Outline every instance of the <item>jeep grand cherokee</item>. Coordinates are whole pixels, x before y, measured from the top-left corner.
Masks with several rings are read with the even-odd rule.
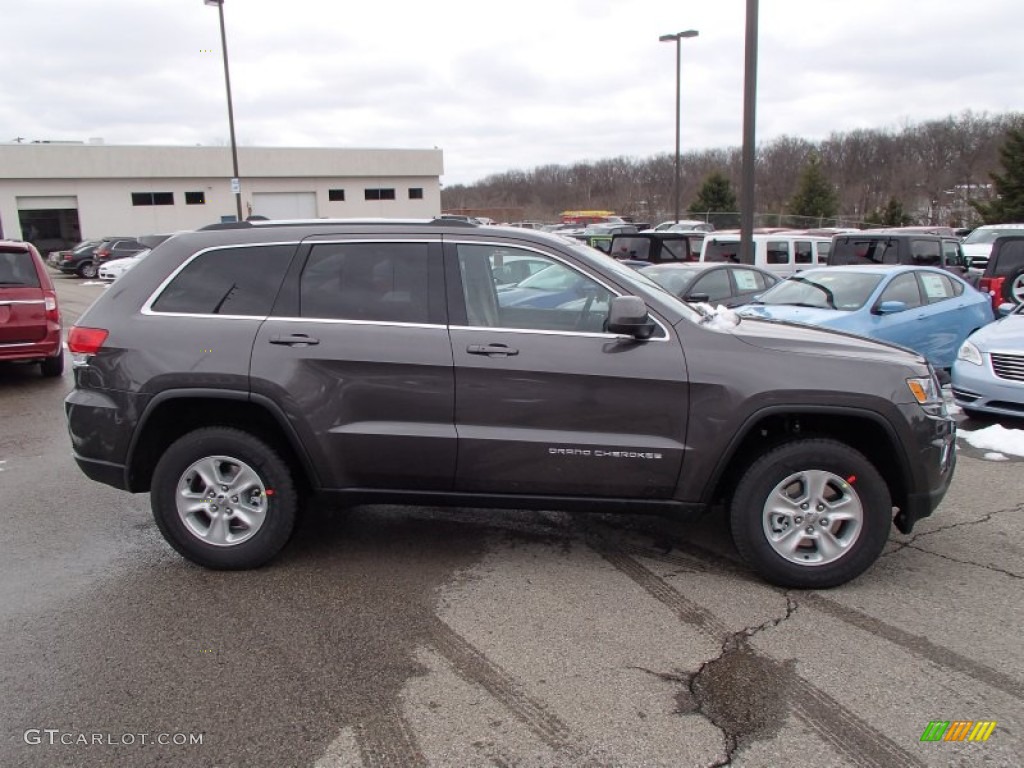
[[[65,407],[75,458],[87,476],[129,492],[149,492],[156,523],[171,546],[196,564],[223,569],[253,568],[269,561],[286,545],[300,512],[300,499],[680,514],[725,506],[737,548],[763,577],[777,584],[812,588],[838,585],[860,574],[880,555],[893,522],[903,533],[934,510],[947,490],[954,468],[954,424],[946,414],[933,371],[918,354],[850,335],[747,318],[735,324],[688,306],[627,266],[557,235],[436,220],[269,222],[227,225],[177,236],[123,277],[88,309],[69,335],[76,382]],[[528,256],[565,275],[563,296],[509,305],[494,281],[506,263]]]

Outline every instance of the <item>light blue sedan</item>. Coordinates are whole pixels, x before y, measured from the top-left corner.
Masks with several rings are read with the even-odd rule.
[[[988,414],[1024,418],[1024,304],[1016,306],[1012,313],[979,331],[962,344],[952,370],[952,388],[955,401],[968,415]]]
[[[830,267],[803,271],[778,284],[738,311],[739,315],[808,324],[857,334],[907,347],[926,357],[937,368],[951,368],[962,343],[969,335],[995,319],[988,298],[955,274],[937,268],[913,266],[871,266]]]

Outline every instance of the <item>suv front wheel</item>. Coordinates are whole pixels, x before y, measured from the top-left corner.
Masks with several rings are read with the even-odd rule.
[[[85,279],[94,279],[97,277],[99,268],[95,262],[91,261],[84,262],[78,267],[77,272],[78,276]]]
[[[879,557],[886,542],[892,520],[890,491],[875,467],[860,453],[844,443],[826,439],[803,439],[783,444],[752,463],[738,484],[731,507],[731,531],[738,551],[764,578],[780,586],[802,588],[827,588],[842,584],[861,574]]]
[[[152,480],[151,505],[156,522],[165,538],[181,555],[198,564],[212,569],[245,569],[259,567],[275,556],[287,543],[295,526],[298,502],[290,467],[270,446],[252,434],[235,428],[213,427],[195,430],[178,439],[166,451],[157,463]]]

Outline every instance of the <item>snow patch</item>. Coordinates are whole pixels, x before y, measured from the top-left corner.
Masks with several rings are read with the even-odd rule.
[[[707,318],[703,323],[705,327],[716,330],[727,330],[732,328],[739,324],[740,318],[736,312],[729,308],[720,305],[713,307],[707,303],[702,303],[697,305]]]
[[[994,461],[1007,461],[1008,457],[1001,453],[995,452],[988,452],[984,454],[983,458]]]
[[[972,431],[962,430],[957,430],[970,445],[981,450],[1024,457],[1024,429],[1008,429],[997,423],[984,429]]]

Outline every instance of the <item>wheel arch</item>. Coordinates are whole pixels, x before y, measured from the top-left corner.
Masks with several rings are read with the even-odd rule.
[[[273,402],[246,392],[198,389],[165,390],[153,397],[144,410],[129,445],[125,471],[126,488],[132,492],[149,492],[155,466],[166,448],[181,436],[198,428],[216,426],[237,428],[256,435],[274,447],[293,468],[297,485],[308,491],[320,488],[320,479],[313,463],[286,417]]]
[[[912,472],[909,459],[893,425],[880,414],[862,408],[805,406],[801,407],[771,406],[751,414],[736,432],[705,485],[702,499],[707,503],[725,502],[727,507],[737,483],[745,470],[756,458],[780,444],[797,439],[829,438],[848,445],[863,454],[876,468],[888,486],[894,506],[902,508],[906,505]]]

